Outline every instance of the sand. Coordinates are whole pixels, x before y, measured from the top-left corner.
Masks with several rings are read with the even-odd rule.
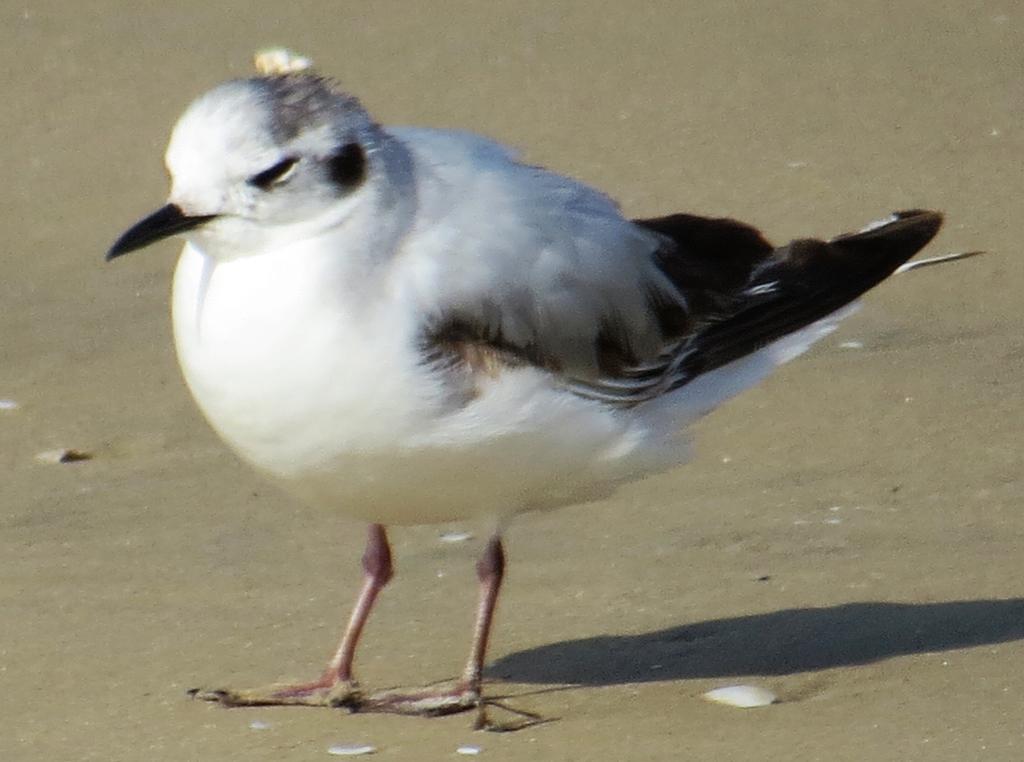
[[[809,2],[486,3],[4,3],[4,106],[1,112],[0,395],[19,407],[0,411],[0,718],[0,760],[324,760],[331,744],[371,743],[381,759],[452,759],[459,744],[478,745],[483,759],[1019,760],[1024,757],[1024,588],[1018,566],[1024,533],[1022,465],[1021,192],[1023,6],[1010,1]],[[226,709],[186,699],[187,687],[312,677],[332,648],[357,585],[362,526],[297,504],[261,481],[221,445],[191,405],[173,357],[167,306],[173,242],[106,266],[101,255],[121,230],[164,200],[167,185],[159,162],[172,122],[191,98],[224,78],[247,73],[254,48],[273,43],[296,47],[347,84],[382,121],[474,129],[522,148],[529,159],[600,185],[636,216],[685,211],[745,218],[777,240],[852,230],[897,208],[942,208],[949,219],[931,254],[983,248],[989,256],[900,276],[880,287],[839,333],[697,426],[695,460],[684,468],[632,485],[605,502],[523,519],[508,531],[509,576],[493,642],[489,691],[551,721],[508,735],[472,733],[465,716],[437,720],[351,715],[324,709]],[[463,661],[475,592],[471,565],[485,527],[465,526],[477,538],[453,546],[437,541],[441,526],[393,532],[399,574],[372,620],[358,667],[369,686],[421,683],[454,675]],[[782,703],[745,711],[706,703],[703,691],[738,682],[768,687]],[[38,464],[35,453],[62,447],[91,452],[91,461]]]

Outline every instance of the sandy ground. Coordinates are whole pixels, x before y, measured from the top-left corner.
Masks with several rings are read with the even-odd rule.
[[[453,759],[458,744],[476,744],[484,759],[1018,760],[1024,758],[1024,591],[1019,562],[1024,533],[1022,465],[1021,207],[1023,6],[1012,0],[628,3],[288,3],[8,3],[0,5],[4,106],[1,111],[0,396],[20,406],[0,413],[0,709],[0,760],[323,760],[331,743],[372,743],[382,759]],[[345,82],[382,121],[475,129],[525,149],[527,158],[598,184],[638,216],[684,210],[749,219],[775,239],[839,233],[902,207],[945,209],[949,222],[930,254],[984,247],[989,257],[901,276],[879,288],[836,336],[700,424],[693,464],[624,489],[612,500],[520,521],[508,534],[510,573],[492,653],[491,691],[554,721],[510,734],[473,734],[464,716],[431,721],[306,709],[227,710],[185,699],[188,686],[258,683],[313,674],[332,647],[357,583],[362,526],[299,506],[252,475],[214,438],[189,401],[173,357],[166,305],[174,243],[104,266],[101,255],[116,235],[166,196],[160,157],[173,120],[192,97],[224,78],[247,73],[252,50],[267,43],[291,44]],[[394,532],[399,574],[372,621],[360,664],[363,681],[376,686],[418,683],[453,675],[463,660],[473,604],[475,543],[444,547],[434,526]],[[706,704],[700,693],[736,681],[766,685],[783,703],[749,712]],[[57,446],[89,450],[93,460],[69,465],[38,465],[34,454]]]

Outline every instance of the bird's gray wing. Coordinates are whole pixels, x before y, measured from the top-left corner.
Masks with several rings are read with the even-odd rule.
[[[418,274],[406,292],[425,317],[418,337],[425,360],[460,372],[463,379],[498,374],[505,368],[525,365],[542,369],[575,394],[618,406],[632,406],[681,387],[701,375],[751,353],[838,310],[887,277],[928,242],[941,226],[941,214],[917,210],[896,213],[886,222],[826,241],[805,238],[776,249],[753,227],[731,220],[682,215],[630,221],[623,218],[612,200],[586,186],[536,167],[520,164],[493,144],[429,132],[429,165],[421,167],[418,248],[424,261],[407,265]]]
[[[678,337],[654,363],[623,370],[618,378],[573,382],[575,392],[614,404],[635,404],[683,386],[698,377],[752,353],[839,310],[886,278],[934,237],[942,223],[942,214],[919,209],[894,213],[889,220],[860,232],[842,235],[827,241],[801,238],[774,250],[752,229],[727,220],[711,220],[685,215],[635,222],[662,231],[675,245],[659,252],[658,261],[686,298],[687,308],[679,314],[681,331],[669,326],[666,335]]]

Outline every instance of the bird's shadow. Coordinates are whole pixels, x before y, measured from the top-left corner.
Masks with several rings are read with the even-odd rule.
[[[849,665],[865,664],[901,655],[932,652],[1024,639],[1024,598],[918,604],[859,602],[824,608],[793,609],[748,616],[712,620],[632,635],[603,635],[553,643],[513,653],[497,659],[487,672],[492,676],[520,683],[548,684],[609,685],[663,680],[751,675],[786,675]]]

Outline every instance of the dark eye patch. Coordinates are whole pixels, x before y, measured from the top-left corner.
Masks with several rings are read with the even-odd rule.
[[[250,177],[247,182],[251,185],[265,191],[269,190],[299,161],[298,157],[286,157],[269,168]]]
[[[361,146],[354,142],[343,145],[328,161],[328,168],[330,179],[335,185],[344,190],[350,190],[360,184],[364,179],[366,167],[366,156]]]

